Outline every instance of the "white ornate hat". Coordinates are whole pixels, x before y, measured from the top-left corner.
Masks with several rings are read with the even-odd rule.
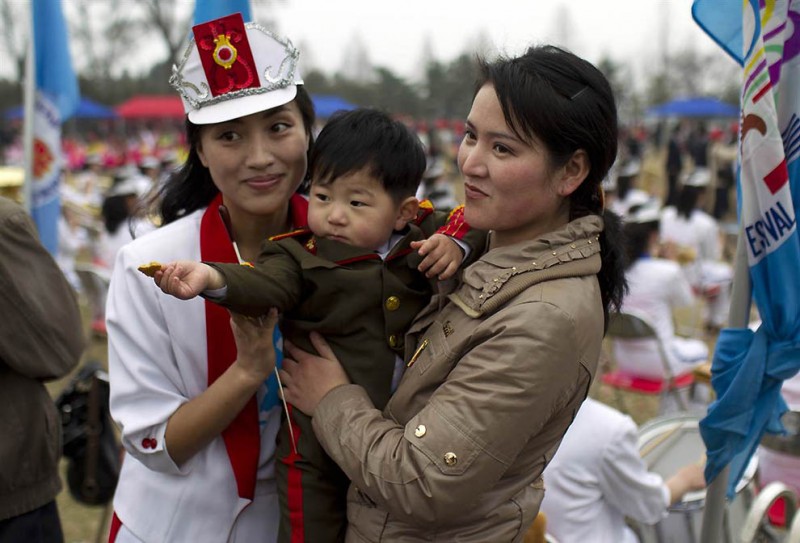
[[[244,24],[241,14],[237,13],[194,26],[191,40],[179,65],[175,66],[169,82],[180,94],[189,120],[196,124],[213,124],[252,114],[288,103],[295,98],[298,85],[303,83],[298,68],[299,52],[288,39],[278,37],[256,23]]]

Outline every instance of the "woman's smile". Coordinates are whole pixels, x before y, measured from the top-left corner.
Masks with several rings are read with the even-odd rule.
[[[243,182],[251,188],[258,190],[266,190],[271,188],[280,183],[284,177],[282,174],[270,174],[268,175],[263,175],[250,177]]]
[[[464,186],[465,190],[465,197],[472,200],[476,199],[487,198],[489,194],[487,194],[473,185],[465,182]]]

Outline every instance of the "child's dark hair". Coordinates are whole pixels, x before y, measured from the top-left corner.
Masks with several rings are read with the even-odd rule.
[[[208,169],[201,162],[197,151],[200,135],[201,127],[190,122],[187,117],[185,124],[189,153],[185,163],[171,174],[159,193],[159,197],[154,199],[162,224],[167,224],[198,209],[208,206],[219,191],[214,184]],[[314,145],[313,130],[315,119],[313,102],[303,85],[298,85],[295,100],[302,117],[305,130],[309,137],[309,154]],[[308,187],[305,180],[298,189],[300,193]]]
[[[602,266],[598,275],[605,312],[619,308],[626,288],[624,273],[624,251],[621,222],[618,216],[605,209],[600,184],[616,158],[618,135],[617,113],[613,93],[605,76],[591,64],[571,53],[554,46],[530,47],[525,54],[514,58],[502,58],[490,63],[479,59],[480,75],[475,92],[486,84],[491,84],[498,96],[507,124],[524,141],[531,141],[534,136],[547,147],[554,167],[561,167],[580,149],[588,155],[590,169],[586,178],[570,197],[570,221],[591,214],[602,215],[605,227],[600,237]]]
[[[368,168],[371,175],[379,179],[385,189],[397,203],[415,194],[427,165],[423,145],[415,134],[401,122],[394,120],[386,113],[374,109],[360,108],[355,110],[338,113],[331,117],[318,136],[310,156],[309,170],[313,183],[328,184],[345,175]]]

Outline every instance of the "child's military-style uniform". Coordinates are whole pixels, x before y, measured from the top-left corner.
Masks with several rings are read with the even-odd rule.
[[[485,233],[470,231],[463,219],[463,208],[458,208],[449,215],[434,211],[429,202],[423,202],[416,220],[391,239],[395,242],[383,259],[376,252],[325,239],[319,239],[306,229],[274,237],[262,246],[262,252],[255,267],[226,264],[211,264],[225,276],[227,294],[216,302],[235,311],[252,316],[262,315],[272,306],[283,313],[281,328],[286,338],[304,350],[315,351],[307,338],[311,330],[325,337],[353,383],[363,386],[377,408],[382,409],[389,399],[396,362],[402,364],[405,332],[417,313],[428,304],[435,284],[416,269],[421,259],[409,244],[439,232],[464,241],[476,255],[483,247]],[[310,417],[290,408],[290,421],[283,421],[278,440],[277,480],[282,510],[279,541],[286,543],[309,541],[316,543],[343,541],[347,524],[345,498],[349,480],[315,440]],[[291,424],[296,442],[296,452],[292,446],[287,424]]]

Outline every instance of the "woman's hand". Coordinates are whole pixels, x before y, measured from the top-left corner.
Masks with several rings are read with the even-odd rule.
[[[163,266],[161,270],[155,272],[154,279],[163,292],[183,300],[194,298],[205,290],[224,287],[224,279],[218,271],[204,263],[192,261],[176,261]]]
[[[704,462],[700,463],[695,463],[684,466],[677,471],[672,477],[665,481],[667,487],[670,493],[670,503],[673,504],[680,502],[685,494],[692,491],[697,491],[706,488],[706,482],[704,476]]]
[[[307,415],[312,416],[317,406],[327,393],[338,386],[350,383],[349,378],[328,344],[318,333],[310,332],[311,343],[321,356],[314,355],[298,348],[288,341],[284,340],[285,357],[280,375],[284,393],[285,400]]]
[[[277,310],[271,309],[268,314],[259,320],[231,313],[231,325],[238,353],[236,361],[204,391],[179,407],[170,418],[166,428],[165,437],[170,457],[180,466],[206,446],[229,426],[274,370],[276,357],[273,345],[273,332],[278,319]]]
[[[273,342],[274,328],[277,324],[278,318],[278,311],[272,307],[265,316],[257,318],[248,317],[231,311],[231,326],[237,350],[237,358],[234,364],[240,369],[245,377],[259,384],[269,377],[274,370],[276,363],[276,355]]]

